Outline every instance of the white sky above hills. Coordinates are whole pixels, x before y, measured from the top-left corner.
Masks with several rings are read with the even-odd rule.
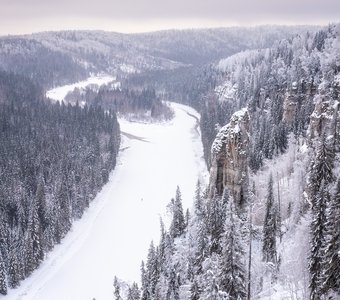
[[[57,1],[47,0],[34,0],[30,1],[14,0],[0,0],[0,35],[29,33],[40,31],[71,29],[97,29],[122,32],[141,32],[172,28],[214,27],[229,26],[242,26],[270,24],[326,24],[340,21],[340,0],[287,0],[283,1],[263,0],[213,0],[209,1],[203,0],[173,0],[169,1],[145,0],[126,0],[122,1],[114,0],[61,0]]]

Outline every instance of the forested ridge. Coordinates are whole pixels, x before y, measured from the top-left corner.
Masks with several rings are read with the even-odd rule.
[[[6,295],[7,285],[11,288],[18,286],[20,281],[32,273],[39,265],[55,244],[59,243],[72,226],[72,221],[81,217],[84,211],[97,193],[108,180],[109,172],[115,167],[120,141],[120,131],[115,113],[106,111],[98,107],[82,107],[49,102],[44,96],[41,89],[25,77],[1,72],[0,77],[0,193],[1,200],[0,213],[0,268],[0,292]]]
[[[65,100],[69,103],[86,103],[89,105],[115,111],[120,115],[130,119],[137,119],[151,122],[155,120],[167,120],[173,117],[173,112],[162,100],[155,92],[154,88],[145,88],[141,90],[117,87],[113,87],[109,85],[101,86],[98,91],[94,91],[90,88],[83,90],[76,89],[72,92],[67,94]]]
[[[197,185],[193,208],[184,214],[181,204],[181,195],[179,189],[171,203],[172,213],[171,224],[168,230],[161,221],[159,245],[151,243],[148,254],[141,267],[141,287],[139,291],[134,283],[127,291],[127,299],[270,299],[274,297],[292,299],[339,299],[340,293],[339,253],[340,248],[339,229],[339,172],[340,142],[339,138],[340,44],[340,25],[332,25],[313,34],[307,33],[277,42],[270,48],[244,52],[221,61],[217,67],[208,67],[194,78],[187,78],[195,89],[171,89],[172,82],[155,82],[164,96],[182,92],[182,97],[176,98],[186,103],[196,101],[195,106],[201,111],[201,127],[206,161],[214,167],[220,168],[222,175],[210,178],[209,186]],[[231,182],[235,172],[242,172],[242,202],[234,198],[237,182]],[[130,84],[139,85],[149,81],[153,74],[137,75],[130,80]],[[242,133],[241,122],[248,122],[238,116],[241,108],[249,115],[249,123],[243,124],[247,131]],[[238,159],[244,159],[247,168],[237,169]],[[203,94],[195,94],[203,85],[210,86]],[[218,191],[219,182],[215,181],[224,179],[222,193]],[[228,161],[228,165],[218,165],[220,157]],[[235,169],[228,169],[236,156]],[[195,79],[204,76],[201,86]],[[220,145],[218,149],[211,149],[212,144]],[[119,290],[116,283],[115,290],[119,296]],[[174,81],[174,85],[178,87],[181,83]],[[248,136],[246,144],[243,136]]]

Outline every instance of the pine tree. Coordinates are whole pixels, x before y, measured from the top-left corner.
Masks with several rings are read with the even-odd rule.
[[[158,282],[159,278],[159,272],[158,255],[157,251],[154,246],[153,242],[151,242],[149,249],[146,266],[146,279],[148,292],[147,293],[149,298],[147,299],[153,299],[155,295],[156,291],[156,286]]]
[[[113,282],[114,290],[114,300],[122,300],[120,293],[120,285],[116,276],[114,278],[114,284]]]
[[[313,219],[311,225],[312,236],[311,245],[311,251],[310,255],[309,268],[311,275],[310,281],[311,297],[312,300],[320,299],[321,293],[321,286],[323,282],[322,278],[323,268],[322,260],[323,254],[323,248],[325,241],[325,225],[326,221],[325,214],[327,198],[329,198],[329,194],[325,186],[324,180],[323,179],[319,191],[313,202],[314,202],[313,211]]]
[[[7,290],[6,275],[5,266],[3,258],[1,251],[0,252],[0,294],[5,295],[7,295]]]
[[[263,229],[263,244],[262,248],[263,256],[263,260],[266,262],[270,262],[276,265],[277,263],[277,251],[276,247],[277,225],[277,213],[276,204],[274,203],[273,186],[273,178],[271,174],[268,185],[268,192],[266,206],[266,212]]]
[[[197,281],[197,279],[194,279],[190,287],[190,300],[199,300],[201,292],[202,292],[200,287]]]
[[[16,251],[13,251],[13,252],[10,258],[9,264],[8,279],[8,283],[11,288],[15,288],[19,285],[20,279],[20,268]]]
[[[196,238],[197,242],[193,260],[194,274],[200,274],[202,271],[202,264],[205,258],[208,256],[209,252],[209,247],[208,234],[207,225],[205,219],[200,219],[202,220],[198,220],[196,225],[197,227],[197,234]]]
[[[317,153],[313,163],[312,163],[310,179],[309,178],[310,184],[311,194],[315,196],[320,189],[322,179],[326,186],[334,180],[333,172],[332,172],[334,165],[334,152],[331,148],[330,143],[326,141],[325,136],[323,136],[317,150]]]
[[[173,239],[183,234],[185,229],[185,218],[183,212],[182,202],[181,193],[179,187],[177,187],[175,200],[172,200],[173,204],[173,215],[172,222],[170,228],[170,233]]]
[[[127,300],[139,300],[140,298],[140,291],[138,287],[137,283],[134,282],[130,287],[129,286]]]
[[[37,202],[34,200],[30,220],[28,225],[26,245],[27,251],[26,249],[27,255],[27,269],[28,275],[35,270],[43,259],[44,255],[42,247],[42,234],[40,221],[38,213],[38,209]]]
[[[198,179],[196,186],[195,195],[194,204],[195,212],[196,216],[201,217],[204,215],[204,209],[203,198],[201,194],[201,184],[199,180]]]
[[[224,229],[223,245],[220,262],[220,287],[228,296],[230,300],[246,299],[246,295],[247,295],[245,283],[246,279],[246,273],[244,263],[244,250],[242,245],[241,228],[239,217],[237,215],[233,201],[229,201],[227,206],[226,219]]]
[[[8,259],[8,255],[9,239],[9,227],[7,222],[5,218],[5,214],[3,210],[1,208],[0,213],[0,252],[2,253],[2,257],[5,264],[5,266],[7,266],[6,263]]]
[[[314,161],[312,164],[309,187],[311,192],[312,212],[311,235],[311,247],[309,261],[310,281],[311,299],[314,300],[318,299],[323,295],[322,288],[327,289],[325,284],[323,285],[326,279],[324,277],[330,263],[325,261],[326,235],[326,225],[327,221],[326,214],[326,209],[330,202],[329,186],[333,181],[334,177],[332,172],[334,164],[334,152],[330,147],[324,136],[323,135]]]
[[[221,290],[219,276],[220,272],[221,272],[219,259],[218,254],[214,253],[204,261],[202,268],[202,273],[200,277],[201,284],[202,290],[200,294],[200,299],[219,300],[225,299],[225,293]]]
[[[43,232],[46,228],[48,224],[46,208],[46,199],[44,183],[43,178],[39,178],[39,182],[37,187],[36,196],[36,200],[38,208],[38,214],[42,228],[42,230]]]
[[[149,296],[149,287],[147,275],[147,272],[145,268],[145,264],[143,260],[141,266],[141,290],[142,288],[141,298],[142,300],[146,300],[150,299]]]
[[[166,259],[165,255],[166,251],[166,237],[167,233],[166,233],[164,224],[162,219],[160,219],[160,240],[158,250],[158,257],[159,271],[161,272],[164,270]]]
[[[209,201],[208,208],[208,231],[211,237],[210,253],[220,253],[221,250],[220,243],[223,233],[223,229],[225,218],[225,205],[228,201],[228,193],[226,189],[225,189],[222,196],[216,196]]]
[[[166,296],[166,300],[179,300],[179,289],[180,285],[179,278],[175,269],[174,268],[170,271],[169,278],[167,292]]]
[[[322,292],[325,294],[332,290],[340,295],[340,277],[339,273],[340,259],[340,195],[340,178],[337,182],[336,192],[334,196],[332,197],[328,206],[326,209],[325,238],[325,245],[323,250],[324,254],[323,258],[324,272],[322,275],[323,282],[322,285]]]

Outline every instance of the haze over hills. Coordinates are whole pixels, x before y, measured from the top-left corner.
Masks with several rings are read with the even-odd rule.
[[[56,85],[85,78],[89,73],[104,72],[110,73],[141,72],[147,70],[155,70],[174,69],[178,67],[204,65],[244,50],[251,49],[266,48],[272,46],[275,41],[303,33],[307,30],[315,31],[320,27],[312,26],[268,26],[270,27],[201,29],[183,30],[171,30],[138,34],[126,34],[97,31],[71,31],[38,33],[30,35],[5,37],[0,38],[0,65],[2,69],[24,74],[32,78],[38,78],[41,84]]]

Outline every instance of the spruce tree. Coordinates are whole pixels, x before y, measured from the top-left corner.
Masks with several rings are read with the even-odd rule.
[[[224,229],[223,246],[220,261],[220,287],[228,296],[230,300],[246,299],[247,292],[245,283],[246,279],[246,274],[244,262],[244,251],[242,242],[240,221],[236,211],[235,206],[232,200],[230,200],[227,206],[226,219]]]
[[[179,300],[179,290],[180,284],[179,277],[176,271],[173,267],[169,275],[168,285],[166,297],[166,300]]]
[[[190,300],[199,300],[201,292],[202,292],[197,280],[198,279],[194,279],[192,283],[191,282],[190,291]]]
[[[269,181],[267,193],[266,212],[263,229],[263,244],[262,248],[263,258],[264,261],[273,263],[275,266],[277,263],[277,251],[276,247],[277,225],[277,210],[276,205],[274,201],[273,188],[273,178],[271,174]]]
[[[142,288],[141,298],[142,300],[146,300],[150,299],[149,296],[149,284],[147,276],[147,272],[145,268],[145,264],[143,260],[141,266],[141,290]]]
[[[19,285],[20,279],[20,268],[16,251],[13,251],[10,258],[9,264],[8,279],[8,283],[11,288],[15,288]]]
[[[331,148],[330,145],[323,136],[318,147],[317,153],[311,168],[311,172],[309,180],[309,186],[311,195],[312,209],[311,238],[309,263],[311,300],[319,299],[323,293],[322,289],[328,289],[324,284],[325,280],[326,268],[327,270],[330,262],[325,262],[326,236],[326,225],[327,221],[326,214],[326,209],[330,204],[330,198],[329,187],[334,179],[333,173],[334,159],[334,153]]]
[[[325,215],[326,205],[327,198],[329,198],[329,194],[325,185],[325,184],[323,179],[319,191],[314,200],[313,213],[313,219],[311,225],[312,236],[311,245],[311,251],[310,255],[309,268],[311,275],[310,281],[311,297],[312,300],[320,299],[321,293],[321,288],[323,281],[322,277],[323,273],[323,266],[322,262],[324,253],[323,248],[325,241],[325,227],[326,219]]]
[[[323,259],[324,271],[322,275],[323,282],[322,285],[322,292],[326,294],[330,291],[335,291],[340,297],[340,275],[339,271],[340,261],[340,197],[340,179],[338,179],[336,188],[336,192],[334,196],[332,196],[328,206],[326,209],[325,237],[325,245],[323,250],[324,254]]]
[[[225,299],[225,293],[221,289],[219,276],[221,271],[220,261],[219,260],[219,256],[215,253],[214,253],[204,261],[202,268],[202,273],[200,276],[200,282],[202,289],[200,295],[200,299],[219,300]]]
[[[201,184],[199,180],[198,180],[196,185],[195,196],[194,203],[195,213],[197,217],[202,217],[204,214],[204,209],[203,198],[201,192],[202,194],[201,188]]]
[[[225,205],[228,201],[228,193],[226,189],[225,189],[222,196],[217,195],[209,201],[208,208],[208,232],[211,238],[210,247],[210,253],[220,253],[221,250],[220,243],[223,233],[223,229],[225,218]]]
[[[129,286],[127,300],[140,300],[140,291],[138,287],[137,283],[134,282],[130,287]]]
[[[114,278],[114,284],[113,282],[114,290],[114,300],[122,300],[120,293],[120,285],[116,276]]]
[[[2,258],[5,264],[6,267],[7,265],[6,263],[8,259],[9,237],[9,227],[7,222],[5,218],[5,213],[1,208],[0,213],[0,251],[2,254]]]
[[[3,258],[1,251],[0,252],[0,294],[5,295],[7,295],[7,290],[6,273],[5,266]]]
[[[327,143],[325,136],[322,136],[320,143],[317,149],[317,153],[313,162],[312,161],[312,166],[310,172],[309,185],[312,195],[316,195],[320,188],[322,180],[326,186],[334,180],[333,172],[334,162],[334,152],[329,141]],[[313,197],[312,200],[313,202]]]
[[[170,233],[173,239],[183,234],[185,229],[185,219],[183,211],[181,193],[179,188],[177,185],[176,195],[175,200],[172,200],[173,205],[172,210],[173,208],[173,215],[172,222],[170,228]]]
[[[149,298],[146,299],[153,299],[155,295],[156,291],[156,286],[158,282],[159,278],[159,271],[158,256],[158,252],[156,248],[154,246],[153,242],[151,242],[148,254],[146,266],[146,277],[145,275],[147,286],[147,293]]]
[[[28,231],[26,243],[26,251],[27,259],[26,261],[27,265],[27,269],[26,274],[32,273],[38,266],[42,260],[44,256],[42,245],[42,234],[40,220],[38,213],[38,208],[37,203],[38,202],[34,201],[29,222],[27,231]]]

